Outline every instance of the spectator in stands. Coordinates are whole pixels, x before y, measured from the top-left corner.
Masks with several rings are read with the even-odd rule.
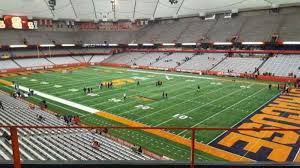
[[[143,147],[139,146],[138,151],[141,155],[142,152],[142,148]]]
[[[37,113],[36,118],[38,121],[44,121],[46,119],[44,117],[38,114]]]
[[[8,144],[11,139],[11,137],[6,131],[2,131],[2,135],[0,137],[3,137]]]
[[[4,109],[4,107],[1,100],[0,101],[0,109],[1,107],[3,111]]]
[[[98,150],[100,147],[100,143],[94,139],[93,139],[91,143],[91,147],[93,147],[93,148]]]

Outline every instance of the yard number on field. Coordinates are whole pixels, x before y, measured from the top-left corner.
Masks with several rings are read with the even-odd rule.
[[[177,114],[172,117],[175,118],[182,119],[182,120],[190,118],[190,119],[192,118],[185,115],[181,114]]]

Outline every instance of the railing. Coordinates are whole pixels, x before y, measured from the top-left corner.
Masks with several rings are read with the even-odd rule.
[[[5,128],[10,130],[11,139],[12,143],[13,159],[14,168],[21,168],[22,163],[21,163],[19,146],[18,135],[18,129],[80,129],[103,129],[105,128],[109,130],[120,130],[125,129],[134,130],[153,131],[160,131],[168,133],[170,131],[186,131],[190,133],[191,137],[190,139],[186,138],[179,142],[180,143],[189,147],[190,147],[190,167],[194,168],[196,162],[195,155],[196,151],[200,150],[200,151],[212,154],[215,152],[214,155],[223,159],[228,160],[242,162],[252,162],[256,159],[247,158],[246,155],[242,155],[236,154],[202,143],[196,141],[196,133],[201,136],[202,133],[206,131],[224,131],[225,133],[236,132],[255,131],[261,135],[273,135],[274,132],[278,133],[279,132],[284,135],[288,132],[290,137],[292,132],[298,135],[296,131],[300,131],[300,128],[294,129],[286,129],[270,127],[268,128],[186,128],[164,127],[129,127],[107,126],[15,126],[1,125],[0,128]],[[276,150],[274,147],[268,158],[279,158],[274,156],[276,151],[282,153],[278,153],[282,159],[286,157],[283,150]],[[256,149],[248,149],[248,152],[261,149],[265,144],[261,145],[258,141],[253,144],[252,148],[258,148]],[[294,162],[299,161],[298,151],[294,158]],[[233,138],[231,143],[236,142]],[[178,135],[174,134],[174,138]],[[298,144],[298,140],[294,143]],[[245,145],[245,148],[250,146]],[[289,137],[290,140],[294,138]],[[297,149],[300,148],[296,145]],[[243,141],[246,142],[251,142],[249,141]],[[288,142],[285,143],[288,144]]]

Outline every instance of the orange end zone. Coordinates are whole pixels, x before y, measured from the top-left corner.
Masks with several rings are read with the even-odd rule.
[[[240,162],[253,162],[254,160],[228,152],[202,143],[196,142],[195,143],[195,149],[209,154],[226,160]],[[182,137],[162,130],[152,130],[146,129],[148,130],[142,130],[144,131],[161,137],[169,140],[186,146],[191,147],[191,140]],[[147,125],[130,120],[122,117],[105,112],[97,112],[96,115],[115,121],[131,127],[148,127]]]

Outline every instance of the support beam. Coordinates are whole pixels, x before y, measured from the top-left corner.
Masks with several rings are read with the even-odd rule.
[[[182,0],[181,4],[180,5],[177,10],[176,14],[177,16],[185,0]]]
[[[50,8],[47,0],[44,0],[44,1],[46,5],[50,11],[52,15],[53,18],[55,18],[55,14],[54,13]]]
[[[10,132],[11,136],[12,146],[13,158],[14,168],[21,168],[20,152],[19,148],[18,135],[17,131],[17,127],[10,127]]]
[[[134,6],[133,19],[135,18],[136,6],[136,0],[135,1]]]
[[[78,18],[78,16],[74,7],[72,0],[69,0],[70,3],[74,13],[75,17]]]
[[[94,0],[92,0],[93,7],[94,11],[95,19],[98,20],[97,14],[95,6]]]
[[[157,2],[153,13],[152,17],[155,18],[156,11],[160,0],[157,0]]]

